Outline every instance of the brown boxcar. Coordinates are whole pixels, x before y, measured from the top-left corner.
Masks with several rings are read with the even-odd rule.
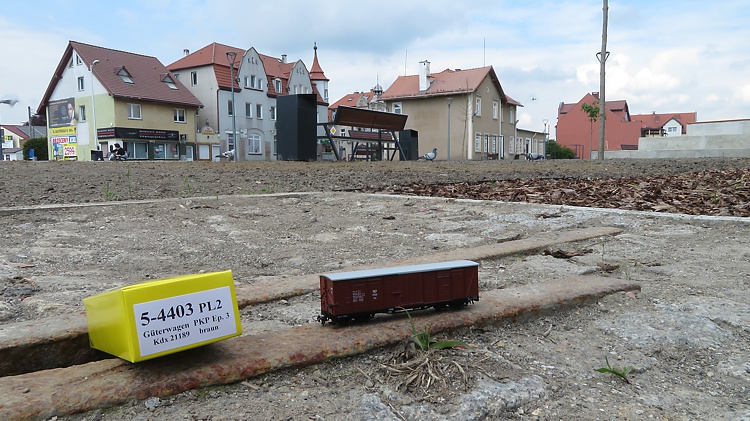
[[[318,319],[323,323],[330,320],[334,323],[347,321],[353,319],[367,319],[378,313],[391,313],[408,309],[419,309],[431,307],[461,307],[479,299],[478,286],[478,263],[466,260],[444,262],[325,274],[320,275],[321,303],[321,314]]]

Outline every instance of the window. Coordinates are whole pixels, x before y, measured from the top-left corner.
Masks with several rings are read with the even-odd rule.
[[[139,104],[128,104],[128,119],[138,119],[138,120],[142,119],[141,109],[141,105]]]
[[[227,112],[229,116],[232,116],[233,114],[233,104],[232,100],[228,100],[227,103]]]
[[[123,142],[123,146],[127,152],[129,159],[148,159],[148,144],[144,142]]]
[[[251,103],[245,103],[245,110],[246,118],[252,118],[253,114],[253,104]]]
[[[179,123],[186,123],[186,114],[185,109],[174,109],[174,122]]]
[[[256,104],[256,115],[257,119],[263,119],[263,108],[262,104]]]
[[[516,124],[515,121],[515,111],[516,110],[512,109],[510,111],[510,121],[512,124]]]
[[[252,82],[251,77],[247,76],[245,76],[244,79],[244,87],[246,88],[250,88]]]
[[[281,93],[282,89],[282,83],[280,79],[275,79],[274,82],[275,90],[277,93]]]
[[[498,138],[497,134],[492,136],[491,153],[497,153],[497,142]]]
[[[493,101],[493,103],[492,107],[493,107],[492,111],[492,115],[493,119],[498,119],[499,113],[499,105],[498,101]]]
[[[154,159],[179,159],[179,145],[175,143],[154,143]]]
[[[668,133],[676,133],[677,131],[677,127],[668,127],[667,129]]]
[[[276,108],[275,106],[271,106],[270,109],[270,119],[272,120],[276,120]]]
[[[168,75],[167,73],[162,80],[170,89],[176,90],[178,89],[174,82],[174,79]]]
[[[261,143],[261,139],[259,135],[255,134],[249,134],[248,137],[248,155],[262,155]]]
[[[193,86],[197,85],[198,81],[198,76],[196,71],[192,71],[194,72],[191,72],[191,85]]]
[[[254,75],[253,75],[249,77],[249,84],[248,86],[248,81],[246,77],[246,87],[250,87],[250,88],[262,90],[262,85],[261,78],[258,77]]]
[[[83,64],[81,57],[77,54],[75,55],[76,59],[76,64],[79,65]]]
[[[489,150],[489,134],[485,134],[484,137],[484,141],[483,150],[484,152],[488,152]]]
[[[475,115],[480,116],[481,116],[481,98],[477,97],[475,101]]]
[[[402,104],[400,103],[394,103],[393,106],[392,112],[396,114],[402,114]]]
[[[132,84],[134,83],[131,78],[131,76],[127,70],[123,67],[117,74],[126,83]]]
[[[80,122],[85,122],[86,120],[85,106],[84,105],[80,105],[79,107],[78,120]]]
[[[83,91],[85,87],[84,78],[82,75],[80,78],[79,76],[77,81],[78,85],[78,91]]]
[[[482,137],[480,133],[476,133],[475,136],[475,152],[481,152],[481,143]]]
[[[230,150],[234,150],[234,136],[232,132],[227,132],[227,141],[228,149]]]

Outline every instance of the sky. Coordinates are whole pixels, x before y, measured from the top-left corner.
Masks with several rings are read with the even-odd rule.
[[[0,99],[17,99],[15,107],[0,103],[0,123],[19,124],[28,121],[28,107],[36,111],[69,40],[156,57],[166,66],[182,57],[185,48],[192,52],[214,42],[245,49],[255,47],[260,53],[276,57],[287,54],[289,60],[301,59],[309,69],[313,60],[313,45],[317,42],[319,62],[329,81],[330,103],[354,91],[368,91],[378,83],[386,90],[399,75],[415,75],[420,61],[429,60],[431,72],[493,66],[505,93],[523,105],[518,114],[520,128],[543,131],[545,125],[553,138],[559,103],[577,103],[586,93],[600,91],[598,52],[602,47],[603,0],[476,0],[469,2],[437,0],[393,0],[252,2],[236,0],[131,0],[127,2],[88,1],[41,1],[4,1],[0,13]],[[698,121],[750,119],[750,24],[750,2],[744,0],[709,2],[702,0],[609,0],[608,11],[606,77],[606,100],[627,100],[631,114],[697,112]]]

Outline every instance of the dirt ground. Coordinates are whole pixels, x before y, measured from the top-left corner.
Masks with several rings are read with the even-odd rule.
[[[555,231],[590,226],[612,226],[624,229],[620,235],[555,246],[549,251],[480,261],[480,290],[517,287],[547,280],[592,273],[640,282],[642,292],[608,296],[591,305],[524,320],[471,327],[439,336],[467,343],[466,349],[436,350],[418,356],[422,372],[398,364],[402,345],[296,370],[285,370],[231,385],[204,388],[56,419],[82,420],[251,419],[327,420],[516,419],[544,420],[573,419],[750,420],[750,219],[730,216],[686,216],[664,206],[645,212],[550,204],[366,194],[362,191],[398,190],[397,186],[442,185],[441,192],[464,191],[449,184],[524,179],[523,187],[563,180],[589,180],[611,185],[626,184],[627,178],[701,178],[704,171],[732,178],[717,185],[705,208],[721,203],[741,210],[748,191],[749,159],[712,159],[708,160],[650,160],[445,163],[430,162],[288,163],[17,162],[0,164],[0,321],[7,324],[82,310],[81,298],[140,281],[198,272],[233,269],[236,284],[248,284],[275,277],[321,273],[408,257],[536,236]],[[314,322],[320,306],[317,293],[242,309],[244,336]],[[631,366],[627,379],[595,370],[608,364],[618,370]],[[558,259],[559,252],[576,255]],[[646,198],[658,207],[658,198]],[[34,204],[46,208],[29,211]]]

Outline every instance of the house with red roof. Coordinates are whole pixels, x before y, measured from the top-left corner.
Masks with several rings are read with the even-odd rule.
[[[657,114],[655,111],[650,114],[636,114],[631,116],[632,120],[641,122],[641,132],[640,137],[665,137],[682,136],[687,134],[687,125],[697,122],[697,112],[679,113],[665,113]]]
[[[130,159],[147,160],[166,160],[195,159],[197,116],[202,103],[154,57],[70,41],[61,58],[36,113],[46,113],[50,160],[83,160],[98,159],[106,155],[115,142],[121,144],[127,151]]]
[[[221,152],[233,151],[237,160],[275,160],[277,155],[276,134],[277,109],[276,100],[281,95],[313,93],[317,95],[319,123],[327,118],[328,80],[320,66],[317,56],[317,45],[314,46],[313,68],[309,71],[302,60],[288,62],[286,54],[278,58],[259,53],[254,47],[246,50],[217,43],[212,43],[192,53],[187,52],[184,57],[167,66],[205,106],[198,118],[208,127],[215,128],[221,143]],[[233,67],[230,63],[232,54],[236,54]]]
[[[538,145],[527,145],[516,141],[517,108],[523,106],[505,94],[494,69],[490,66],[471,69],[447,69],[437,73],[430,73],[430,61],[422,61],[417,75],[399,76],[380,98],[386,105],[388,111],[409,115],[405,128],[417,131],[420,155],[437,148],[437,159],[448,160],[478,160],[492,158],[502,158],[520,149],[528,148],[529,152],[543,152],[543,141]]]
[[[639,138],[650,137],[680,136],[686,133],[687,125],[696,122],[697,113],[677,113],[659,114],[655,113],[631,115],[626,100],[615,100],[605,102],[606,123],[604,151],[638,150]],[[558,110],[558,121],[556,127],[556,140],[559,145],[575,150],[577,158],[591,158],[591,151],[598,151],[599,127],[599,119],[592,121],[582,108],[584,104],[598,106],[599,100],[599,92],[587,93],[587,94],[576,103],[560,103]]]

